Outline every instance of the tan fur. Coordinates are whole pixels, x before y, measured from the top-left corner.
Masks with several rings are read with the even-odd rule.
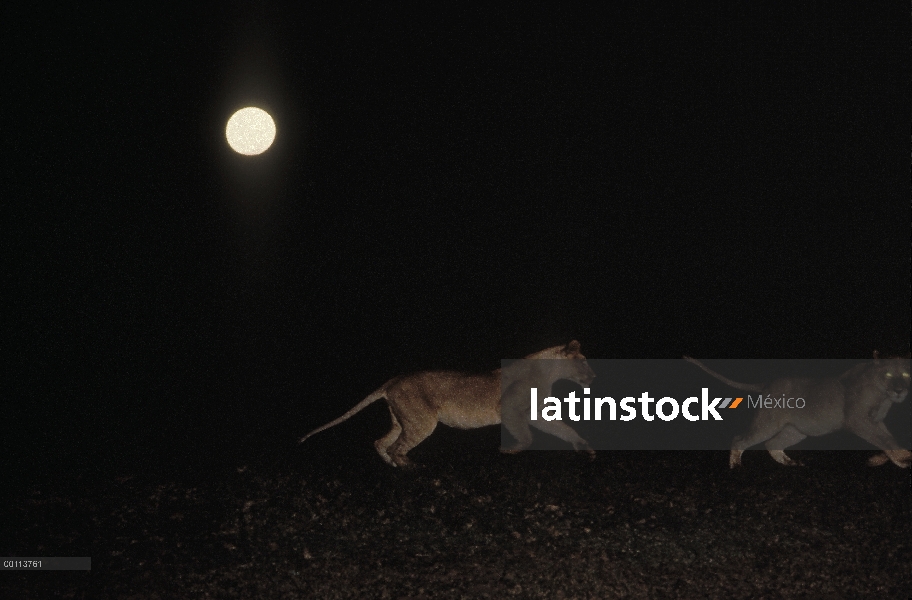
[[[908,468],[912,459],[912,452],[901,448],[882,422],[891,406],[904,400],[909,390],[909,358],[880,359],[876,351],[874,362],[857,365],[840,376],[831,378],[782,378],[765,385],[745,384],[732,381],[713,371],[695,359],[684,357],[718,379],[737,389],[756,392],[774,398],[805,398],[805,408],[768,408],[759,410],[749,430],[745,435],[734,438],[730,454],[730,468],[740,466],[743,451],[756,444],[763,442],[771,456],[779,463],[791,466],[800,464],[786,455],[784,450],[809,436],[820,436],[845,428],[885,451],[868,460],[871,466],[880,466],[889,460],[898,466]]]
[[[431,434],[439,423],[462,429],[471,429],[501,423],[502,418],[507,429],[518,441],[514,447],[502,451],[510,453],[518,452],[529,446],[532,440],[530,425],[571,443],[575,449],[594,453],[586,442],[570,427],[559,421],[529,420],[529,387],[548,391],[540,396],[548,396],[554,381],[568,379],[584,385],[590,383],[595,376],[580,351],[580,343],[574,340],[565,346],[557,346],[529,355],[525,359],[566,359],[562,360],[545,360],[537,364],[528,360],[518,361],[503,376],[500,369],[482,375],[472,375],[447,371],[427,371],[392,379],[336,420],[319,427],[301,438],[302,442],[317,433],[341,423],[381,397],[387,400],[393,426],[387,434],[375,442],[375,448],[383,460],[393,466],[406,467],[412,465],[406,454]],[[506,402],[502,411],[501,400],[502,376],[504,380]],[[525,397],[519,393],[525,388]]]

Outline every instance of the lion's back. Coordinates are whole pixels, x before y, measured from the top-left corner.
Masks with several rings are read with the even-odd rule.
[[[426,371],[399,378],[387,388],[387,399],[399,419],[426,419],[432,415],[442,424],[463,429],[469,429],[500,423],[500,371],[483,374],[469,374],[453,371]]]

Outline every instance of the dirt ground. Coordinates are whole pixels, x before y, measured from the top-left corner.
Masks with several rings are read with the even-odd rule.
[[[912,592],[912,502],[909,472],[889,464],[873,469],[864,462],[873,452],[792,452],[807,465],[791,469],[775,463],[764,451],[748,451],[741,470],[729,471],[725,452],[676,452],[600,453],[594,462],[574,452],[527,452],[513,457],[472,446],[438,434],[440,441],[412,451],[423,467],[407,473],[384,465],[369,447],[346,454],[321,449],[298,453],[278,463],[235,464],[209,472],[125,472],[95,479],[77,473],[49,482],[25,484],[6,498],[1,553],[5,556],[92,556],[91,572],[4,572],[0,578],[0,598],[76,598],[162,599],[179,598],[684,598],[908,598]]]

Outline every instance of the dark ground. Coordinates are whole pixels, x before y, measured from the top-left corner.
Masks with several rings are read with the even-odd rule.
[[[872,452],[792,452],[808,466],[794,469],[775,464],[765,452],[749,451],[742,469],[730,472],[723,452],[601,453],[594,462],[571,452],[530,452],[508,457],[497,452],[497,429],[462,432],[442,428],[411,454],[424,467],[404,473],[383,464],[355,427],[326,433],[273,459],[187,471],[178,476],[163,469],[95,477],[74,474],[50,483],[33,483],[15,491],[4,520],[1,555],[92,556],[91,572],[2,573],[0,596],[7,598],[621,598],[908,598],[912,587],[912,501],[908,472],[891,465],[869,468],[864,461]],[[344,443],[354,447],[344,455],[334,451]]]

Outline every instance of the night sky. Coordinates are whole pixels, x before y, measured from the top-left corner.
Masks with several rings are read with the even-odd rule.
[[[4,454],[22,477],[71,467],[105,473],[133,465],[174,465],[303,451],[296,438],[344,411],[395,374],[431,368],[484,369],[575,338],[591,358],[859,358],[908,352],[910,328],[909,6],[875,2],[857,11],[705,2],[693,8],[569,10],[427,7],[399,12],[377,4],[316,10],[235,1],[220,8],[166,10],[158,5],[5,9],[1,30],[7,71],[3,192],[7,356],[12,365],[3,418]],[[279,131],[274,146],[258,158],[236,155],[224,141],[225,122],[236,109],[253,105],[271,112]]]

